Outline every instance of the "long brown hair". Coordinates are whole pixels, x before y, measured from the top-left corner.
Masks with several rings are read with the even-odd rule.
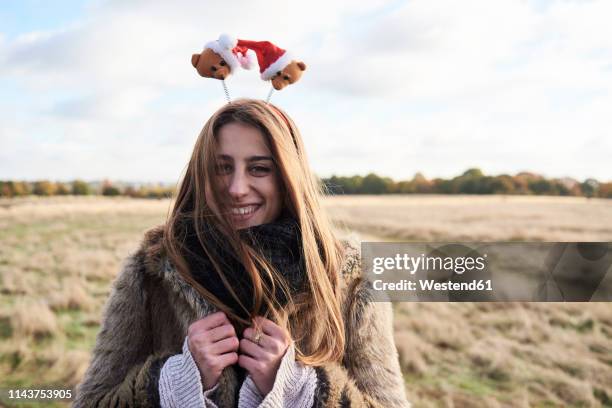
[[[185,256],[185,233],[181,225],[189,224],[195,231],[204,251],[211,261],[229,292],[253,317],[265,306],[270,318],[287,329],[296,342],[298,359],[308,365],[318,365],[342,359],[345,341],[344,323],[339,302],[339,276],[343,254],[342,245],[333,233],[331,224],[320,204],[323,188],[310,170],[299,130],[289,116],[277,107],[259,100],[241,99],[224,106],[211,116],[203,128],[195,144],[191,158],[179,188],[174,206],[165,229],[164,246],[169,259],[175,266],[179,274],[205,298],[228,315],[232,321],[245,325],[250,324],[221,302],[194,279],[190,272]],[[242,239],[227,217],[218,216],[206,201],[206,190],[211,193],[216,204],[225,201],[215,180],[216,155],[219,131],[225,124],[236,123],[253,127],[261,131],[272,154],[281,184],[284,197],[283,209],[298,222],[308,283],[306,292],[291,296],[281,274],[273,268],[259,252]],[[223,274],[223,259],[216,259],[210,238],[204,239],[203,231],[212,224],[220,234],[214,239],[225,240],[236,253],[252,281],[254,296],[253,305],[245,305],[245,299],[239,299]],[[289,304],[284,306],[278,303],[274,295],[277,286],[288,295]],[[263,281],[259,273],[265,273],[269,279]]]

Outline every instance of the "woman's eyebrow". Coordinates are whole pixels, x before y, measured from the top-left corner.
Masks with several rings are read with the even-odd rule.
[[[246,158],[246,161],[250,162],[257,161],[264,161],[266,160],[273,161],[273,159],[271,156],[267,156],[255,155],[256,156],[251,156]],[[216,157],[220,160],[222,160],[233,161],[234,159],[232,156],[223,154],[221,154]]]
[[[259,161],[268,160],[273,161],[273,158],[269,156],[251,156],[247,158],[247,161],[251,162],[254,161]]]

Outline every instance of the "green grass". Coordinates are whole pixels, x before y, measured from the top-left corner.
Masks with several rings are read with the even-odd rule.
[[[66,337],[66,345],[69,350],[82,350],[89,351],[94,347],[96,336],[99,330],[97,325],[93,326],[86,323],[86,314],[80,311],[61,311],[63,312],[57,313],[59,321],[62,326],[62,330]]]

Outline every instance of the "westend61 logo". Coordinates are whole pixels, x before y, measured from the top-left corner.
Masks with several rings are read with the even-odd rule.
[[[372,272],[378,275],[383,273],[388,270],[400,270],[405,271],[413,275],[418,271],[442,271],[453,272],[460,275],[467,271],[474,271],[472,270],[483,271],[486,267],[486,263],[487,253],[480,256],[462,256],[454,257],[450,256],[442,257],[422,254],[416,257],[405,254],[397,254],[393,257],[374,257],[372,264]]]

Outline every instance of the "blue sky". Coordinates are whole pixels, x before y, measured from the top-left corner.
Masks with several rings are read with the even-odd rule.
[[[86,7],[92,1],[80,0],[61,0],[52,2],[43,0],[3,0],[0,4],[0,24],[1,30],[4,36],[9,39],[13,39],[19,35],[34,31],[52,30],[77,22],[84,17]]]
[[[308,68],[300,82],[272,96],[296,121],[304,138],[313,170],[321,176],[375,173],[399,179],[410,178],[417,170],[429,177],[451,177],[473,166],[493,174],[533,171],[551,177],[612,179],[609,159],[612,155],[612,91],[612,33],[607,16],[612,15],[611,1],[446,0],[374,1],[348,3],[340,1],[302,2],[235,1],[229,14],[226,4],[188,0],[169,2],[156,0],[36,1],[0,1],[0,179],[109,179],[176,182],[183,171],[199,131],[210,114],[225,102],[219,81],[200,78],[189,64],[190,54],[201,51],[202,45],[225,31],[239,38],[271,41],[307,62]],[[258,78],[257,72],[244,71],[227,80],[233,97],[265,98],[269,85]]]

